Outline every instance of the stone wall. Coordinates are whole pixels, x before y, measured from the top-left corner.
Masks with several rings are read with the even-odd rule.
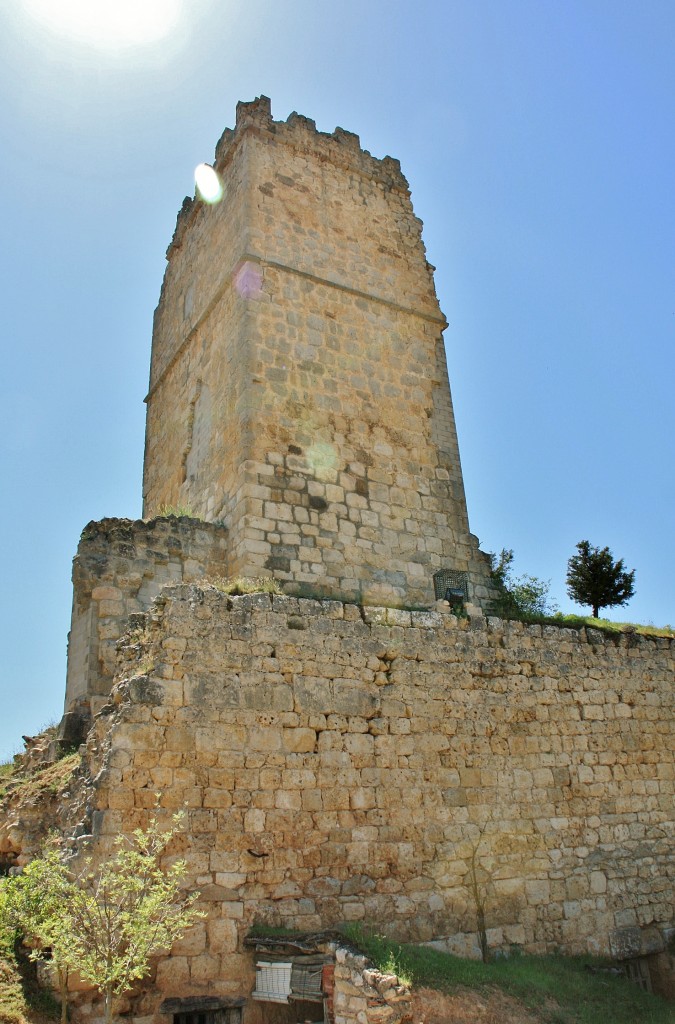
[[[532,951],[611,952],[628,936],[652,950],[673,925],[673,645],[670,640],[538,626],[480,618],[467,621],[439,612],[409,612],[259,595],[231,599],[208,587],[182,586],[164,590],[145,619],[144,636],[121,641],[119,680],[88,744],[94,789],[96,849],[105,853],[117,835],[141,823],[159,791],[164,810],[188,809],[184,853],[209,915],[157,970],[157,990],[172,996],[207,992],[239,997],[247,969],[241,938],[254,921],[304,930],[358,920],[396,936],[471,953],[477,927],[471,880],[472,857],[484,900],[491,947],[518,945]],[[143,1013],[160,997],[150,989]]]
[[[116,664],[116,644],[122,633],[129,628],[129,616],[146,610],[162,588],[169,583],[196,581],[208,575],[227,575],[229,565],[227,532],[224,528],[190,518],[170,516],[144,521],[110,519],[89,523],[83,531],[73,565],[73,604],[68,647],[68,667],[65,704],[65,712],[76,716],[97,711],[109,696]]]
[[[334,1024],[351,1024],[355,1022],[366,1024],[408,1024],[412,1021],[410,989],[395,975],[382,973],[365,957],[349,949],[338,947],[335,952],[334,990],[332,1007]]]
[[[215,164],[224,185],[223,202],[212,205],[187,199],[177,223],[154,326],[144,468],[144,512],[153,516],[162,503],[187,504],[206,519],[225,523],[230,530],[233,571],[246,575],[271,574],[285,583],[288,592],[346,598],[367,604],[428,605],[434,601],[433,574],[441,568],[468,573],[468,598],[484,607],[489,598],[489,566],[470,533],[442,333],[445,325],[406,180],[397,160],[373,158],[350,132],[320,133],[310,119],[292,114],[285,123],[272,120],[269,99],[238,105],[236,129],[226,131],[217,147]]]

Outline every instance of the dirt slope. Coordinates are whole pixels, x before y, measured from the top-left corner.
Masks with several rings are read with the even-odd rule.
[[[488,995],[465,989],[458,990],[451,995],[427,988],[413,989],[413,1024],[542,1024],[543,1018],[524,1007],[523,1004],[502,992],[496,990]]]

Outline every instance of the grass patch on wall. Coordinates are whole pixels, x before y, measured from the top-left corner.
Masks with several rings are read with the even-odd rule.
[[[189,504],[178,504],[174,505],[165,503],[160,505],[156,513],[152,518],[181,518],[202,519],[193,510]]]
[[[234,576],[230,577],[211,577],[203,581],[223,593],[230,596],[240,596],[248,594],[265,593],[276,595],[283,595],[283,591],[279,583],[271,577],[253,577]]]
[[[44,796],[54,796],[65,788],[76,770],[80,766],[81,758],[79,752],[71,752],[45,767],[35,769],[29,772],[24,772],[17,768],[3,779],[0,775],[0,796],[4,795],[10,791],[22,801],[34,799]]]
[[[559,612],[551,616],[527,615],[518,616],[518,621],[534,624],[551,625],[579,629],[587,627],[615,636],[623,634],[636,634],[651,637],[661,637],[670,638],[675,637],[675,628],[667,624],[661,627],[657,627],[653,625],[627,622],[616,622],[601,618],[594,618],[590,616],[582,616],[574,614],[563,614]]]
[[[658,997],[647,993],[626,978],[598,970],[608,962],[590,957],[539,956],[519,955],[498,958],[487,963],[455,957],[428,947],[397,943],[379,935],[368,934],[357,927],[346,928],[346,936],[384,971],[391,969],[401,977],[412,978],[415,987],[424,987],[449,993],[463,989],[487,993],[496,989],[506,993],[538,1016],[543,1024],[610,1024],[674,1024],[673,1007]]]
[[[596,619],[591,616],[586,617],[571,614],[567,615],[558,613],[547,621],[556,624],[578,628],[584,626],[601,630],[613,634],[630,633],[634,632],[640,635],[671,638],[675,636],[675,629],[668,624],[661,627],[657,627],[650,624],[644,624],[625,622],[615,622],[601,618]]]

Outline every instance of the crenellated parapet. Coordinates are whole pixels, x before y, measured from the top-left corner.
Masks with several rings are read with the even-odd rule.
[[[330,133],[318,132],[315,120],[293,111],[284,122],[272,118],[270,98],[261,96],[250,102],[238,102],[236,110],[236,124],[234,129],[226,128],[216,146],[213,167],[222,175],[248,131],[266,135],[276,142],[314,155],[319,159],[326,160],[351,172],[379,182],[386,188],[410,194],[408,181],[402,172],[399,160],[388,156],[377,158],[361,147],[359,136],[338,126]],[[171,258],[173,250],[181,245],[184,231],[200,212],[209,213],[198,197],[186,197],[179,212],[175,231],[167,252],[167,259]]]

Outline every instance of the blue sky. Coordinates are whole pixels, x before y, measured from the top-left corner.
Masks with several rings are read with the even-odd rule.
[[[357,133],[374,156],[398,156],[409,182],[448,323],[446,338],[470,520],[485,550],[515,549],[515,570],[551,580],[552,594],[563,611],[577,610],[565,595],[565,564],[581,538],[609,547],[636,571],[636,597],[609,617],[675,624],[674,478],[675,220],[673,177],[675,162],[675,6],[671,0],[463,0],[321,4],[304,0],[163,0],[177,23],[153,41],[133,44],[119,39],[139,12],[152,15],[150,0],[88,1],[91,34],[82,21],[82,0],[53,0],[48,22],[43,0],[16,0],[0,9],[0,173],[2,184],[1,294],[3,363],[0,444],[5,512],[2,532],[0,757],[21,749],[21,733],[32,734],[62,713],[72,562],[81,529],[93,518],[140,515],[144,416],[152,321],[175,217],[185,194],[192,194],[194,165],[211,159],[222,128],[233,125],[236,101],[267,93],[278,120],[297,109],[328,132],[338,125]],[[120,24],[101,22],[113,8]]]

